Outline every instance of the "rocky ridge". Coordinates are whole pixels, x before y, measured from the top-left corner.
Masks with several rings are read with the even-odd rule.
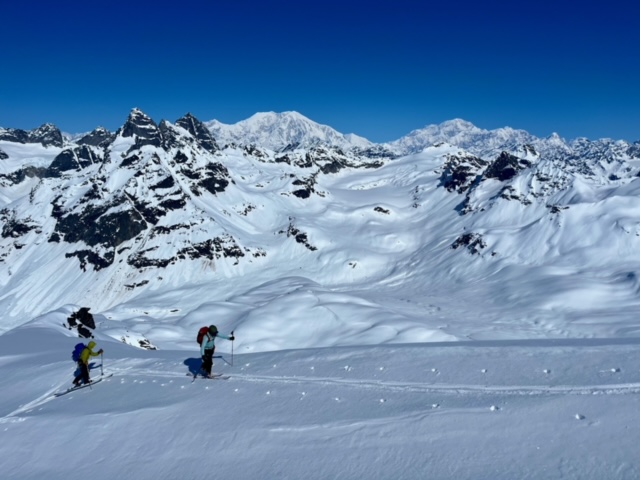
[[[634,189],[640,175],[640,144],[623,141],[578,139],[568,142],[556,136],[541,140],[518,130],[483,131],[466,122],[456,121],[415,132],[395,144],[377,145],[333,134],[321,140],[307,119],[289,115],[287,125],[296,125],[290,135],[274,116],[251,127],[249,137],[221,137],[190,113],[173,123],[163,120],[157,123],[139,109],[133,109],[122,127],[113,133],[101,127],[73,142],[64,142],[56,127],[47,124],[33,132],[0,129],[0,264],[6,267],[0,281],[10,286],[22,263],[42,257],[43,244],[56,247],[49,253],[61,270],[104,275],[103,288],[118,289],[124,295],[142,289],[157,288],[173,265],[189,264],[214,273],[222,266],[240,272],[253,263],[265,265],[282,250],[325,260],[341,248],[340,239],[324,238],[322,220],[343,224],[346,231],[374,230],[380,226],[430,225],[435,215],[441,222],[437,233],[419,227],[409,244],[447,245],[438,258],[461,254],[496,262],[513,254],[504,247],[506,237],[503,226],[513,214],[513,224],[552,225],[539,235],[557,235],[571,210]],[[407,206],[378,203],[357,205],[357,192],[391,189]],[[640,235],[640,221],[624,220],[620,232]],[[276,129],[281,132],[275,145],[260,142]],[[358,260],[349,260],[349,268],[358,271]],[[435,178],[435,191],[427,186]]]

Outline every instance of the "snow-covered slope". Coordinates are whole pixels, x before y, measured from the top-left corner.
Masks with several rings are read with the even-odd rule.
[[[50,478],[110,480],[116,478],[204,479],[213,476],[243,480],[259,478],[358,479],[410,480],[421,478],[474,480],[487,479],[561,478],[566,480],[635,479],[640,475],[636,460],[639,431],[633,427],[640,390],[640,350],[637,339],[595,340],[510,340],[295,350],[231,355],[230,342],[219,340],[214,370],[230,376],[229,380],[206,380],[187,376],[200,367],[196,343],[172,344],[169,337],[161,350],[139,350],[110,337],[113,322],[98,314],[96,340],[105,353],[94,361],[93,378],[114,374],[99,384],[56,398],[52,395],[70,386],[74,367],[68,356],[78,339],[60,325],[72,309],[65,307],[0,336],[0,477],[18,480]],[[365,309],[352,309],[352,323],[370,326],[372,344],[385,338]],[[266,319],[282,335],[305,342],[301,330],[291,330],[285,317],[270,314]],[[343,332],[337,328],[323,338],[328,343],[338,343]],[[319,300],[316,307],[334,309],[337,298]],[[220,328],[226,333],[234,324],[220,316]],[[305,307],[292,298],[289,308]]]

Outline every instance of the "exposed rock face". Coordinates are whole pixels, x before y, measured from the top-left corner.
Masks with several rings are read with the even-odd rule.
[[[98,129],[61,151],[46,169],[20,170],[0,180],[12,184],[24,180],[28,173],[60,183],[58,196],[50,201],[55,225],[48,235],[49,242],[63,242],[79,246],[65,255],[79,259],[81,269],[93,268],[98,271],[111,266],[122,250],[121,246],[132,241],[138,242],[145,236],[160,243],[180,231],[189,231],[195,224],[166,224],[166,218],[173,212],[192,208],[197,213],[195,225],[213,220],[193,205],[193,199],[205,195],[221,195],[232,181],[227,169],[213,153],[217,151],[217,145],[200,121],[189,114],[181,119],[182,129],[164,121],[158,126],[141,111],[134,109],[116,136],[103,129]],[[245,252],[231,236],[222,234],[202,241],[177,244],[173,255],[158,257],[156,248],[133,249],[125,258],[127,263],[137,268],[162,267],[181,260],[202,258],[212,260],[225,257],[242,258]],[[4,236],[18,239],[40,226],[7,210],[2,232]],[[135,143],[122,143],[122,139],[133,138]]]
[[[531,166],[531,162],[514,156],[504,151],[486,170],[484,174],[485,178],[495,178],[501,181],[505,181],[515,177],[520,170]]]
[[[450,191],[455,191],[459,193],[463,193],[469,190],[474,182],[478,180],[484,169],[489,163],[472,155],[449,155],[446,162],[443,167],[440,179],[440,185]]]
[[[160,131],[156,123],[139,109],[134,109],[130,114],[128,119],[119,132],[122,137],[136,137],[135,147],[139,148],[145,145],[151,145],[156,147],[160,147],[162,142]]]
[[[21,144],[30,143],[30,139],[29,132],[19,129],[0,129],[0,140],[4,140],[10,142],[19,143]]]
[[[95,130],[79,139],[76,143],[80,145],[85,145],[98,147],[99,146],[105,146],[109,143],[114,139],[115,135],[110,132],[106,129],[102,127],[95,128]]]
[[[192,115],[189,113],[175,122],[176,124],[189,132],[197,141],[200,146],[209,152],[214,153],[219,150],[218,146],[210,131],[205,126],[205,125]]]
[[[41,143],[44,147],[49,146],[62,147],[64,142],[61,131],[55,126],[51,124],[45,124],[40,127],[30,132],[29,136],[32,143]]]
[[[482,235],[475,233],[467,233],[462,235],[455,240],[451,246],[453,250],[463,247],[465,248],[472,254],[478,255],[487,245],[484,241]]]
[[[3,140],[22,144],[31,143],[39,143],[46,147],[49,146],[62,147],[64,142],[62,134],[58,128],[51,124],[43,124],[43,125],[34,130],[28,131],[17,129],[0,129],[0,140]]]
[[[95,154],[93,150],[84,145],[63,150],[54,160],[49,167],[47,171],[47,176],[58,177],[63,173],[71,170],[76,171],[82,170],[90,165],[97,163],[101,163],[101,159]]]

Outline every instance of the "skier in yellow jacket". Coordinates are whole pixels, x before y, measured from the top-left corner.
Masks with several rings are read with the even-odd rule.
[[[80,372],[75,378],[73,382],[74,386],[78,386],[82,383],[87,384],[91,382],[89,375],[89,361],[91,357],[99,356],[103,353],[103,349],[101,349],[97,352],[94,352],[93,349],[96,345],[95,341],[91,341],[88,345],[82,352],[78,361],[78,365]]]

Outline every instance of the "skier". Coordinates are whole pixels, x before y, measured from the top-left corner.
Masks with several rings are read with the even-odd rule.
[[[203,362],[201,368],[206,378],[210,378],[213,365],[213,356],[215,349],[215,338],[217,337],[232,341],[235,340],[234,335],[226,336],[218,333],[218,328],[214,325],[210,325],[207,332],[202,339],[201,348],[201,354]]]
[[[81,382],[87,384],[91,382],[89,375],[89,358],[97,356],[103,354],[103,349],[101,349],[97,352],[94,352],[93,349],[96,345],[95,341],[91,341],[85,349],[83,350],[77,363],[79,368],[80,372],[75,378],[73,382],[74,387],[80,386]]]

